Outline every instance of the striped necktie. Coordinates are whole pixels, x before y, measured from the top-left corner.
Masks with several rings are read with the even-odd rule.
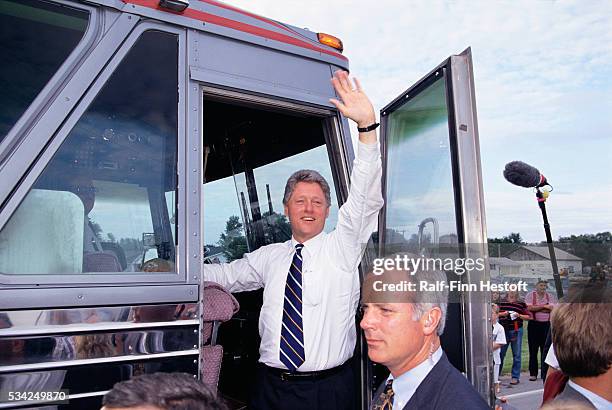
[[[280,346],[280,360],[290,371],[294,371],[304,363],[305,359],[302,311],[302,260],[301,251],[304,246],[303,244],[297,244],[291,265],[288,272],[284,295],[284,299],[282,323]]]

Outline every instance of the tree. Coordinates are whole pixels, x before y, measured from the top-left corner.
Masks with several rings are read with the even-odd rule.
[[[559,242],[555,245],[560,248],[583,259],[584,266],[595,266],[598,262],[604,264],[612,264],[612,232],[601,232],[596,234],[590,234],[572,235],[565,237],[559,237]]]
[[[513,232],[508,235],[501,238],[489,238],[488,241],[490,243],[506,243],[521,244],[525,244],[525,243],[522,239],[520,233],[515,233]]]
[[[526,243],[522,239],[520,233],[515,233],[513,232],[508,235],[504,236],[500,238],[488,238],[488,246],[489,256],[501,257],[506,255],[510,253]]]
[[[223,249],[223,254],[225,255],[229,262],[233,260],[239,259],[248,251],[247,240],[243,233],[243,226],[238,216],[232,215],[226,222],[226,227],[224,232],[220,236],[218,243]]]

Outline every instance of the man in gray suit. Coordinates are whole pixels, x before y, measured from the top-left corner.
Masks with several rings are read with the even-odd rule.
[[[365,279],[362,291],[363,318],[360,325],[364,332],[368,347],[368,356],[373,361],[385,365],[390,371],[390,375],[373,396],[371,410],[412,409],[426,410],[433,409],[445,410],[460,409],[489,409],[486,403],[461,373],[451,365],[441,347],[440,336],[444,330],[448,300],[448,291],[443,286],[446,282],[445,272],[435,271],[420,271],[413,275],[406,271],[386,271],[381,275],[373,275]],[[438,290],[397,292],[397,286],[403,286],[407,283],[413,283],[418,287],[421,282],[437,285]],[[396,291],[382,285],[396,285]]]
[[[560,369],[570,378],[564,390],[551,404],[557,404],[561,402],[578,402],[587,408],[596,409],[612,409],[612,325],[610,321],[612,317],[612,301],[610,289],[590,289],[586,288],[569,297],[567,303],[562,303],[554,308],[551,317],[551,326],[554,352],[559,363]]]

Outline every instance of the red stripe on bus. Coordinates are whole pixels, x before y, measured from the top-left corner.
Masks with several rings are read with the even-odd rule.
[[[267,23],[275,26],[289,32],[293,32],[292,30],[285,26],[271,19],[266,18],[261,16],[236,7],[213,0],[199,0],[199,1],[221,8],[236,12],[256,19]]]
[[[281,42],[327,54],[347,61],[346,57],[336,52],[317,47],[305,41],[283,34],[244,23],[200,11],[187,8],[186,10],[181,13],[172,12],[158,7],[158,0],[122,0],[126,3],[138,5],[191,18],[197,20],[225,27]]]

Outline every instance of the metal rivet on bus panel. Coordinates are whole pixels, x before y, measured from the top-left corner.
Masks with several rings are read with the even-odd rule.
[[[438,76],[439,74],[439,72],[437,72],[436,71],[435,76]]]
[[[407,93],[407,96],[406,94],[404,98],[406,98],[406,99],[410,97]]]
[[[192,172],[197,172],[197,169],[193,169]]]
[[[65,97],[65,101],[70,101],[70,98],[69,97]]]
[[[195,280],[197,280],[198,279],[196,275],[194,275],[193,278]]]
[[[194,106],[193,111],[197,111],[197,108],[195,107]]]
[[[199,256],[197,254],[193,254],[193,257],[196,258]]]
[[[197,148],[195,147],[194,146],[193,151],[197,151]]]
[[[190,291],[189,294],[192,295],[193,295],[193,291]]]
[[[195,190],[193,190],[192,193],[195,194],[198,192]]]
[[[197,379],[197,375],[193,375],[193,378],[196,379]]]
[[[193,345],[193,348],[196,349],[197,347],[197,345]],[[194,377],[195,377],[195,376],[194,375]]]
[[[195,232],[194,231],[193,236],[197,236],[197,232]]]
[[[197,360],[194,359],[193,362],[193,364],[197,364]],[[194,333],[197,333],[197,331],[194,331]]]
[[[81,294],[80,294],[76,297],[79,299],[83,299],[83,295]]]
[[[194,328],[193,333],[197,333],[198,331],[199,330],[195,329]],[[194,364],[196,361],[197,360],[194,360]]]
[[[197,211],[193,211],[193,215],[197,215]]]

